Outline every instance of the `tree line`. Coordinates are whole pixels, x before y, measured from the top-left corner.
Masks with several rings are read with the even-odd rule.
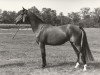
[[[56,10],[52,10],[51,8],[42,8],[41,12],[40,10],[39,10],[34,6],[28,9],[28,10],[34,13],[35,14],[45,22],[45,23],[54,25],[59,26],[59,25],[72,24],[81,26],[86,27],[100,27],[100,8],[94,8],[94,9],[92,12],[91,9],[87,7],[85,8],[81,8],[79,12],[71,12],[67,14],[67,16],[64,15],[63,12],[59,12],[61,13],[57,14]],[[0,9],[0,23],[8,24],[12,24],[15,23],[15,18],[16,18],[19,13],[20,15],[21,10],[17,12],[13,11],[5,11],[7,10],[3,11]]]

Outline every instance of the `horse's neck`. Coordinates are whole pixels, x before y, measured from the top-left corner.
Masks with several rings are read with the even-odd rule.
[[[35,32],[37,31],[39,27],[42,22],[42,20],[40,19],[34,14],[30,12],[28,12],[28,19],[30,23],[31,27],[34,33]]]
[[[33,31],[34,32],[35,32],[40,28],[40,24],[42,23],[37,23],[34,21],[30,20],[30,24]]]
[[[29,21],[31,25],[33,32],[37,32],[37,30],[41,30],[41,28],[48,27],[50,25],[47,25],[39,18],[34,14],[30,12],[28,13],[29,19]]]

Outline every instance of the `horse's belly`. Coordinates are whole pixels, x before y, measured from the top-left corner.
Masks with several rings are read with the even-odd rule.
[[[63,44],[68,40],[65,34],[59,34],[55,33],[57,34],[51,34],[50,36],[50,33],[48,37],[47,38],[47,44],[52,45],[59,45]]]

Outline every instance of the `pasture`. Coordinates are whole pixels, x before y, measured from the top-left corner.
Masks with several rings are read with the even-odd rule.
[[[47,67],[44,69],[41,68],[42,61],[41,60],[41,53],[39,47],[35,41],[35,36],[32,30],[21,30],[19,31],[14,39],[12,39],[13,36],[16,31],[16,29],[11,29],[3,30],[5,29],[0,29],[0,75],[99,75],[100,71],[100,37],[100,29],[98,28],[86,28],[85,30],[87,34],[89,45],[93,55],[95,59],[95,61],[93,62],[88,62],[88,65],[86,73],[81,70],[83,69],[82,62],[80,66],[77,70],[73,70],[73,69],[75,65],[76,60],[76,56],[74,51],[70,44],[68,42],[63,45],[59,46],[46,46],[47,63]]]

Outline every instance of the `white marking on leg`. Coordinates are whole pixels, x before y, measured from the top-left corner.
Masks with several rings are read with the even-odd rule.
[[[77,68],[79,66],[79,62],[77,62],[75,68]]]
[[[84,67],[83,71],[86,71],[87,69],[87,64],[85,64]]]

